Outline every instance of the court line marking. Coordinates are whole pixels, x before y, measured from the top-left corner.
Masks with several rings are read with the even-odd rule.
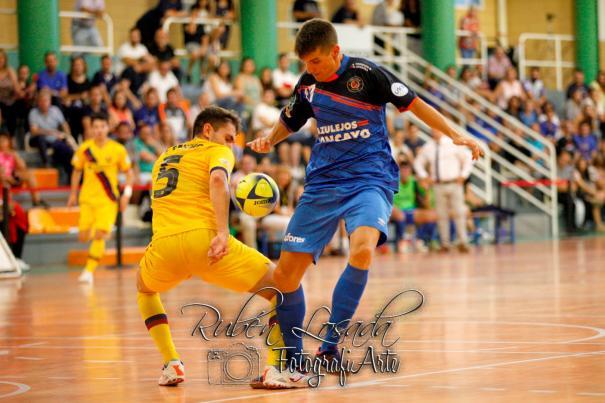
[[[466,367],[432,371],[393,377],[386,380],[375,380],[363,381],[355,383],[349,383],[346,385],[350,388],[371,386],[375,386],[387,382],[404,379],[417,378],[432,375],[460,372],[472,370],[483,369],[493,367],[541,362],[559,359],[572,358],[588,356],[601,355],[605,353],[605,350],[594,352],[569,354],[554,356],[537,358],[522,360],[500,362],[498,363],[484,364]],[[261,397],[275,395],[270,393],[265,394],[245,395],[229,398],[213,400],[201,401],[205,403],[214,403],[241,400]],[[330,386],[321,388],[317,389],[323,391],[341,390],[341,386]],[[308,389],[298,389],[300,390],[286,391],[282,394],[299,393]]]
[[[16,359],[25,360],[43,360],[46,358],[36,357],[32,357],[18,356],[14,358]]]
[[[5,384],[14,386],[18,387],[16,388],[18,389],[12,392],[1,395],[0,394],[0,399],[14,396],[25,393],[31,389],[29,385],[21,383],[18,383],[6,381],[0,381],[1,384]]]
[[[528,391],[532,393],[547,394],[552,394],[556,392],[555,390],[530,390]]]
[[[9,350],[0,350],[0,356],[4,355],[8,355],[9,354]]]
[[[59,376],[49,376],[48,379],[65,380],[71,380],[75,379],[75,377]]]
[[[434,385],[430,387],[436,389],[457,389],[461,388],[459,386],[449,385]]]
[[[27,348],[29,347],[41,345],[48,344],[48,342],[46,341],[40,341],[42,342],[37,342],[33,343],[25,344],[17,346],[17,348]]]
[[[85,360],[82,362],[89,363],[132,363],[135,361],[129,360]]]
[[[405,384],[406,385],[392,384],[381,384],[383,385],[379,385],[377,386],[388,387],[409,387],[409,385]]]
[[[481,387],[480,390],[487,391],[493,391],[495,392],[504,391],[507,389],[505,388],[487,387]]]
[[[600,397],[601,396],[605,396],[605,393],[589,392],[578,392],[577,395],[584,396],[596,396]]]

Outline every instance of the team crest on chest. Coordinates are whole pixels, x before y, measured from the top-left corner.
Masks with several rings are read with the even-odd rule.
[[[312,101],[316,85],[314,84],[308,87],[307,87],[303,90],[303,94],[304,96],[310,104]]]
[[[359,92],[363,89],[364,85],[364,84],[361,78],[357,76],[354,76],[347,81],[347,88],[351,93],[355,93]]]

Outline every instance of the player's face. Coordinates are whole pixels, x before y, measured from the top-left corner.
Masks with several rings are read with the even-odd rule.
[[[102,140],[107,138],[109,129],[107,121],[100,119],[95,119],[92,124],[92,128],[93,138],[96,140]]]
[[[211,124],[206,124],[204,128],[204,132],[206,132],[210,141],[224,145],[229,146],[233,144],[236,134],[236,129],[234,125],[230,123],[228,123],[221,126],[215,131]]]
[[[340,49],[338,45],[335,45],[331,48],[326,50],[325,48],[317,48],[312,52],[302,57],[301,59],[305,65],[306,71],[314,77],[318,82],[326,81],[336,73],[340,65]]]

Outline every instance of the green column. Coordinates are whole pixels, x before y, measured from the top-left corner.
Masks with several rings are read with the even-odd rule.
[[[422,36],[423,52],[424,58],[439,68],[443,70],[449,65],[455,64],[456,58],[455,48],[456,49],[455,27],[454,0],[424,0],[420,2],[421,4],[421,16]]]
[[[575,7],[576,55],[576,64],[584,71],[587,83],[593,81],[596,77],[597,72],[599,68],[599,53],[598,30],[598,23],[597,0],[575,0]]]
[[[58,15],[59,9],[58,4],[58,0],[17,0],[17,7],[18,21],[19,53],[20,63],[28,65],[32,72],[36,72],[44,68],[44,53],[48,51],[53,51],[58,52],[60,44],[59,19]]]
[[[241,26],[242,57],[250,57],[254,59],[259,69],[266,66],[275,67],[277,56],[277,29],[276,25],[277,21],[277,6],[275,0],[240,0],[241,18],[240,26]]]

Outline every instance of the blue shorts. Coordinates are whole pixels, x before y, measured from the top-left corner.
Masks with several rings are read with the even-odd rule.
[[[345,220],[346,230],[349,235],[358,227],[365,226],[376,228],[381,232],[378,245],[382,244],[387,240],[388,229],[387,225],[392,211],[393,193],[389,190],[376,186],[366,186],[353,189],[347,188],[314,189],[306,188],[289,223],[282,245],[282,250],[312,254],[316,263],[325,246],[329,243],[337,229],[340,218]]]

